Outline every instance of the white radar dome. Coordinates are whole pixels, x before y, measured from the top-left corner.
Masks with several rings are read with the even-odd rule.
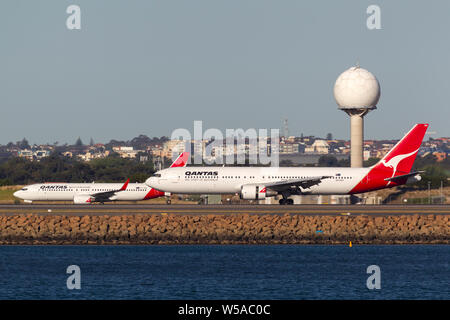
[[[342,73],[337,79],[334,86],[334,97],[340,109],[366,108],[371,109],[376,108],[380,95],[380,86],[378,81],[374,75],[365,69],[358,67],[351,67],[351,68]]]

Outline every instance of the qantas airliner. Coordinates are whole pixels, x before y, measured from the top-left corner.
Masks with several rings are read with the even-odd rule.
[[[35,184],[27,186],[15,192],[14,196],[23,200],[28,203],[35,201],[72,201],[76,204],[89,204],[94,202],[98,202],[102,203],[112,201],[134,201],[152,199],[162,196],[166,193],[154,189],[142,183],[129,183],[129,178],[124,184],[110,183],[53,183]],[[185,167],[189,156],[189,152],[184,152],[172,163],[171,168],[180,167]]]
[[[365,168],[322,167],[304,167],[300,168],[284,167],[201,167],[169,168],[157,172],[146,181],[147,185],[164,192],[187,194],[218,194],[239,193],[242,199],[257,200],[277,195],[282,195],[279,204],[293,204],[293,200],[288,198],[292,195],[313,194],[342,194],[351,195],[421,181],[420,172],[410,172],[429,124],[416,124],[378,163],[371,167]]]

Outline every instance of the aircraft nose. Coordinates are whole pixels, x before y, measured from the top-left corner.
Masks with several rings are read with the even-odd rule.
[[[151,187],[153,186],[151,186],[153,179],[151,177],[149,178],[145,181],[145,184]]]
[[[13,193],[13,195],[17,198],[23,199],[22,198],[21,196],[22,192],[20,190]]]
[[[155,177],[151,177],[146,180],[145,184],[153,188],[156,188],[158,186],[159,178]]]

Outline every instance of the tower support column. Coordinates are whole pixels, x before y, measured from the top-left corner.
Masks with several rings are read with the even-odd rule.
[[[351,147],[350,154],[351,167],[357,168],[359,167],[363,167],[363,162],[364,130],[364,116],[372,109],[360,108],[355,108],[351,109],[343,109],[350,117],[350,143]]]
[[[350,116],[351,122],[351,160],[351,167],[363,167],[363,144],[364,139],[363,135],[364,129],[364,119],[362,115],[354,114]]]

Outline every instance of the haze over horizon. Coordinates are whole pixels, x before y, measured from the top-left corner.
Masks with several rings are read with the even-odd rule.
[[[378,78],[382,90],[378,108],[365,116],[365,139],[399,139],[416,123],[430,123],[431,137],[449,137],[450,47],[448,40],[450,2],[442,0],[429,3],[421,1],[376,1],[381,10],[381,30],[368,30],[366,8],[374,2],[353,0],[343,2],[286,0],[275,2],[267,0],[229,1],[149,1],[97,0],[62,1],[50,0],[45,2],[6,0],[0,3],[0,36],[2,40],[0,83],[0,107],[2,111],[0,145],[18,141],[25,137],[32,144],[50,143],[73,144],[79,136],[86,145],[92,136],[95,142],[107,143],[111,140],[129,140],[141,134],[151,137],[170,136],[175,128],[193,129],[193,120],[203,120],[203,129],[278,128],[282,134],[283,118],[289,118],[290,135],[312,135],[323,137],[328,133],[339,139],[349,139],[350,122],[348,116],[337,108],[333,95],[333,85],[338,75],[358,62]],[[81,30],[67,30],[66,25],[66,9],[71,3],[81,7]]]

